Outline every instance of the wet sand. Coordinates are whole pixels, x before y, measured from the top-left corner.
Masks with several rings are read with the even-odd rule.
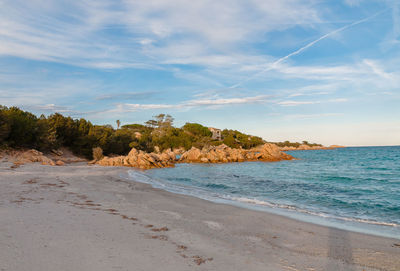
[[[0,270],[20,271],[55,270],[240,270],[400,270],[400,240],[355,233],[311,224],[272,214],[221,204],[214,203],[184,195],[179,195],[156,189],[148,185],[127,180],[120,177],[128,169],[74,164],[57,167],[30,164],[11,169],[9,163],[0,163]]]

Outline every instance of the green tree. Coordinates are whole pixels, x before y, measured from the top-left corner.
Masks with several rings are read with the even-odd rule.
[[[11,130],[11,129],[8,117],[7,116],[5,113],[6,109],[5,107],[0,106],[0,146],[5,144]]]
[[[155,118],[146,122],[147,125],[153,128],[168,128],[173,126],[173,123],[174,119],[171,115],[165,114],[160,114],[152,117]]]
[[[200,124],[194,123],[187,123],[181,128],[185,131],[196,137],[210,137],[212,136],[212,132],[206,127]]]
[[[156,128],[157,126],[157,121],[155,120],[149,120],[145,122],[146,126],[150,127],[151,128]]]
[[[8,136],[6,139],[11,147],[36,147],[37,145],[38,130],[37,127],[37,117],[31,113],[23,111],[16,107],[12,107],[4,111],[4,112],[9,124],[9,131]]]

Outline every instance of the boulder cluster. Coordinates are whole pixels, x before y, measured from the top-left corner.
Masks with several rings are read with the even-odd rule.
[[[248,150],[240,148],[231,148],[224,144],[217,146],[211,146],[204,148],[201,150],[197,148],[193,147],[182,155],[178,162],[187,163],[222,163],[233,162],[256,161],[269,161],[267,162],[286,160],[291,160],[295,158],[283,152],[274,144],[265,143],[265,144]]]
[[[21,151],[14,150],[6,152],[4,156],[6,156],[8,161],[13,163],[17,166],[29,163],[38,162],[44,165],[49,165],[53,166],[58,165],[53,160],[45,156],[43,153],[33,149],[29,150],[25,150]]]
[[[174,150],[168,149],[160,153],[158,152],[147,153],[133,148],[127,156],[105,157],[95,163],[104,166],[126,166],[144,169],[168,167],[173,167],[175,163],[224,163],[233,162],[256,161],[273,161],[290,160],[295,159],[291,156],[284,153],[274,144],[266,144],[247,150],[239,148],[230,148],[224,144],[217,146],[210,146],[200,149],[193,147],[189,150],[183,153],[178,160],[177,155],[183,152],[180,150]]]
[[[176,160],[176,156],[178,151],[172,151],[170,148],[160,153],[154,153],[156,152],[148,153],[144,152],[133,148],[127,156],[105,157],[95,163],[103,166],[125,166],[138,168],[143,169],[170,167],[174,166]]]

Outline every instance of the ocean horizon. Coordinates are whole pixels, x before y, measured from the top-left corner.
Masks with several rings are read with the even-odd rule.
[[[350,147],[331,150],[294,151],[286,152],[299,159],[294,161],[268,162],[252,162],[217,164],[178,164],[173,168],[154,169],[145,171],[129,170],[129,179],[150,184],[154,187],[163,189],[171,192],[193,196],[215,202],[229,204],[246,208],[269,212],[316,224],[380,236],[400,239],[400,162],[400,146],[364,146],[362,147]]]

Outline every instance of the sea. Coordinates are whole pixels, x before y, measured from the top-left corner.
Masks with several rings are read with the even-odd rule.
[[[358,232],[400,239],[400,146],[389,147],[350,147],[331,150],[318,150],[296,151],[287,152],[299,160],[275,162],[252,162],[217,164],[178,164],[173,168],[154,169],[145,171],[129,170],[129,177],[134,180],[150,184],[154,187],[176,193],[188,195],[219,203],[223,203],[261,211],[269,212],[312,223]]]

